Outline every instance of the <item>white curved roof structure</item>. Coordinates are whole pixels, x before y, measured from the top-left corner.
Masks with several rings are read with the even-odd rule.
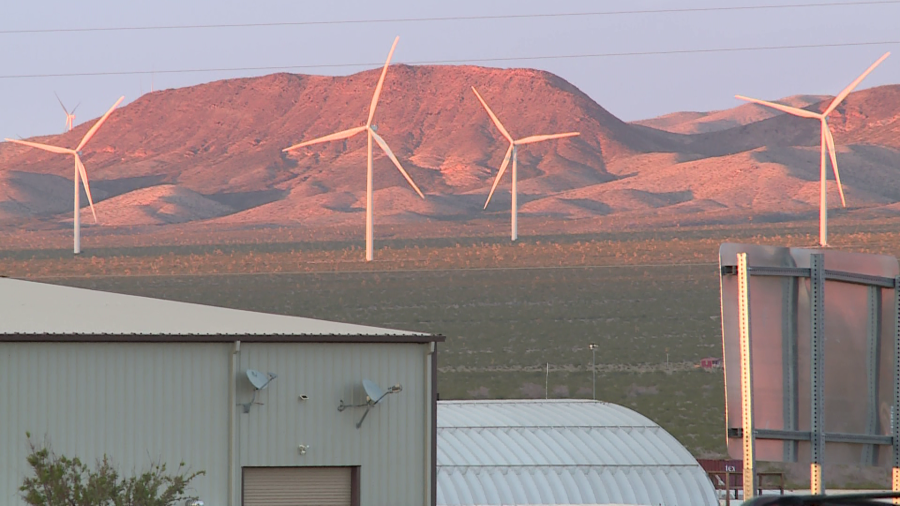
[[[620,504],[682,506],[719,506],[712,483],[694,458],[673,436],[644,416],[618,405],[588,400],[517,400],[513,401],[442,401],[438,403],[437,504],[443,506],[530,505],[581,505]]]

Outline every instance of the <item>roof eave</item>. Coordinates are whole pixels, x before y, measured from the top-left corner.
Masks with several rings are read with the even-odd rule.
[[[188,334],[119,334],[85,333],[70,334],[44,333],[0,333],[0,343],[228,343],[238,341],[246,343],[318,343],[341,344],[424,344],[445,342],[446,337],[442,335],[420,334],[409,335],[335,334]]]

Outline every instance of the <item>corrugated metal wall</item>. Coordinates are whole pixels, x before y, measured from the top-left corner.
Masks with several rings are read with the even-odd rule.
[[[239,370],[250,368],[277,374],[277,378],[256,398],[265,404],[253,406],[249,414],[239,414],[240,460],[242,466],[360,466],[360,496],[362,505],[421,505],[426,503],[425,495],[428,465],[426,461],[426,410],[430,409],[427,397],[426,366],[430,364],[427,345],[365,344],[242,344]],[[351,408],[338,413],[341,398],[347,404],[362,404],[366,399],[360,383],[364,379],[373,380],[383,388],[399,383],[403,386],[402,392],[388,396],[370,412],[359,431],[355,427],[366,408]],[[246,381],[239,381],[238,402],[247,402],[253,392]],[[311,448],[302,456],[297,447],[302,444]],[[298,401],[300,395],[308,395],[310,400]]]
[[[193,493],[202,497],[206,504],[226,504],[227,486],[228,401],[230,344],[119,344],[1,343],[0,348],[0,504],[20,504],[18,488],[29,469],[26,462],[26,430],[41,441],[46,435],[57,453],[80,458],[90,465],[106,453],[123,474],[147,469],[152,461],[165,462],[170,470],[185,461],[193,470],[204,470],[207,474],[196,479]]]
[[[122,472],[147,469],[153,459],[174,466],[183,461],[193,469],[208,473],[196,480],[196,493],[208,504],[226,505],[228,488],[229,386],[232,344],[197,344],[1,343],[0,348],[0,504],[15,504],[27,467],[26,431],[40,439],[48,435],[56,452],[92,463],[106,452]],[[427,345],[379,344],[243,344],[237,374],[237,402],[247,402],[253,392],[243,373],[248,367],[279,375],[256,399],[265,404],[253,406],[247,415],[235,406],[240,466],[360,466],[361,504],[419,505],[424,504],[428,465],[426,459],[428,392],[426,383]],[[367,377],[385,388],[400,382],[404,391],[390,395],[371,411],[359,431],[355,426],[366,408],[337,409],[341,398],[349,405],[365,402],[360,382]],[[297,450],[300,444],[311,447],[304,456]],[[299,395],[308,395],[310,400],[298,401]]]

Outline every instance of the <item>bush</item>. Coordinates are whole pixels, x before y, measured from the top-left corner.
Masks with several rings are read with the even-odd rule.
[[[176,473],[167,475],[166,464],[152,464],[150,470],[138,476],[123,478],[105,456],[96,463],[96,467],[92,470],[79,459],[55,454],[46,444],[39,446],[34,443],[30,434],[26,434],[30,451],[27,460],[35,476],[26,477],[20,489],[24,501],[31,506],[175,506],[195,497],[185,495],[185,490],[194,478],[205,473],[201,471],[190,473],[185,468],[185,464],[181,463]]]

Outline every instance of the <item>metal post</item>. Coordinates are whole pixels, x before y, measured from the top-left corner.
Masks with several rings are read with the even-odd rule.
[[[549,399],[549,363],[547,363],[546,366],[545,388],[545,399]]]
[[[880,367],[879,354],[880,348],[882,303],[881,298],[881,287],[869,286],[867,290],[867,308],[868,312],[867,335],[867,398],[866,421],[866,435],[873,435],[882,434],[879,430],[879,389]],[[874,444],[863,445],[862,452],[861,465],[868,466],[874,466],[878,464],[879,446]]]
[[[741,361],[742,426],[743,430],[743,484],[744,502],[754,497],[756,492],[755,479],[755,444],[753,418],[753,399],[750,306],[749,276],[746,253],[738,253],[739,318]]]
[[[810,363],[811,377],[811,415],[810,419],[811,441],[811,477],[810,490],[812,494],[819,495],[824,494],[824,484],[822,474],[822,465],[825,443],[823,435],[824,427],[823,409],[824,381],[822,370],[824,359],[824,293],[825,279],[824,254],[812,254],[811,259],[810,286],[811,347],[811,359]]]
[[[598,346],[598,345],[592,342],[589,346],[592,352],[592,400],[596,400],[596,373],[595,356],[595,352]]]
[[[239,506],[242,486],[240,460],[240,418],[237,408],[237,372],[240,368],[240,341],[234,341],[229,373],[229,401],[230,407],[228,457],[229,461],[228,496],[228,506]]]
[[[725,474],[725,506],[730,506],[731,485],[731,476],[730,472],[726,471]]]
[[[892,491],[900,491],[900,424],[896,420],[900,406],[900,275],[894,279],[894,308],[895,312],[894,317],[895,321],[894,330],[894,363],[893,386],[893,403],[890,417],[892,440]],[[893,504],[900,504],[900,500],[894,499]]]
[[[799,426],[798,377],[797,372],[798,366],[797,333],[797,306],[799,283],[797,278],[792,277],[782,279],[782,294],[783,301],[782,314],[782,362],[784,399],[783,404],[783,420],[785,430],[797,431]],[[783,444],[784,462],[798,462],[798,441],[790,441],[786,440]]]

